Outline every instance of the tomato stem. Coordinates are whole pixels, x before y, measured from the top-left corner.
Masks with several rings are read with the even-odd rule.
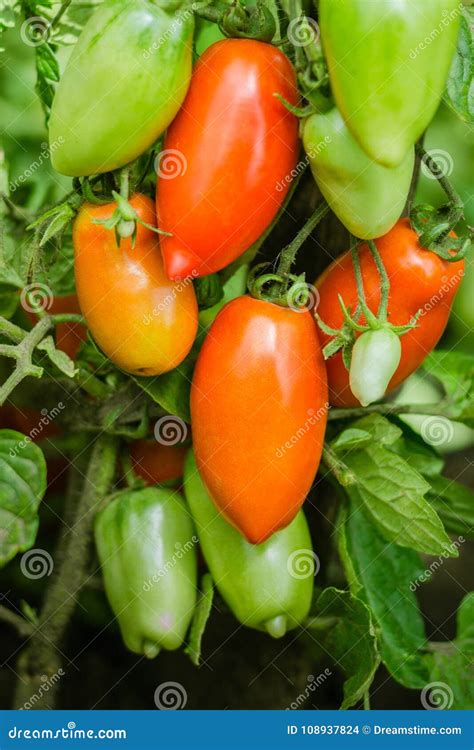
[[[368,246],[376,264],[380,279],[381,298],[377,315],[378,320],[383,323],[387,321],[388,305],[390,289],[390,282],[385,267],[378,250],[373,240],[368,240]]]
[[[287,277],[290,272],[291,267],[296,257],[298,251],[301,246],[310,235],[313,230],[322,219],[329,212],[329,205],[323,200],[317,207],[310,218],[306,222],[289,245],[281,251],[280,260],[277,271],[280,276]]]

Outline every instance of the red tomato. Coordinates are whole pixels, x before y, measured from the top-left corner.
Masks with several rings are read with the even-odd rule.
[[[152,439],[142,439],[132,443],[130,447],[130,453],[134,470],[137,474],[145,480],[147,484],[152,485],[181,478],[183,474],[184,464],[185,458],[189,447],[181,445],[163,445]]]
[[[209,331],[198,358],[191,389],[191,407],[194,449],[198,468],[214,502],[223,514],[250,542],[259,543],[291,522],[307,495],[319,465],[327,416],[327,390],[326,373],[315,323],[310,311],[299,312],[244,295],[228,303],[217,316]]]
[[[390,280],[390,290],[388,310],[388,321],[395,325],[405,325],[421,310],[421,315],[416,326],[401,337],[402,353],[400,363],[388,386],[387,392],[391,391],[417,369],[439,340],[445,328],[450,312],[453,299],[463,275],[464,261],[454,262],[445,261],[419,244],[418,235],[411,227],[408,219],[400,219],[391,231],[375,241]],[[338,300],[339,293],[348,308],[355,310],[357,303],[357,289],[350,250],[338,258],[325,270],[316,283],[320,296],[318,313],[324,322],[335,329],[340,328],[343,322],[343,315]],[[349,374],[344,365],[340,351],[326,362],[331,405],[347,407],[360,405],[349,386]],[[366,299],[369,308],[376,314],[380,299],[380,278],[368,247],[365,243],[358,249]],[[321,332],[320,336],[323,346],[332,338]]]
[[[87,333],[85,326],[80,323],[61,323],[56,326],[55,335],[56,347],[65,352],[70,358],[74,359],[82,342],[86,339]],[[54,297],[51,305],[46,312],[51,315],[63,313],[81,313],[78,300],[76,294],[72,294],[61,297]],[[37,323],[38,317],[33,313],[27,312],[27,314],[33,324]]]
[[[174,236],[161,239],[161,246],[167,275],[173,280],[193,275],[205,275],[222,269],[249,248],[271,222],[284,200],[298,155],[298,121],[273,94],[278,93],[293,104],[298,103],[295,75],[290,62],[282,52],[270,44],[246,39],[226,39],[210,46],[197,62],[186,101],[168,131],[158,172],[157,207],[159,226]]]

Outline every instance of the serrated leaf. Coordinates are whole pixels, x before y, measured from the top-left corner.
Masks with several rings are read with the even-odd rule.
[[[325,630],[316,629],[312,634],[315,639],[343,670],[346,676],[344,684],[344,699],[340,709],[348,709],[358,702],[369,688],[380,662],[375,631],[372,623],[371,612],[367,605],[350,592],[331,587],[322,591],[317,598],[311,613],[312,617],[335,618],[335,622]],[[305,625],[308,630],[312,630],[311,618]]]
[[[207,623],[211,612],[213,600],[214,592],[213,580],[210,574],[206,573],[202,578],[201,583],[200,590],[190,629],[188,643],[184,650],[195,666],[199,666],[201,656],[202,640]]]
[[[422,368],[439,381],[450,402],[450,416],[455,419],[464,423],[474,428],[474,356],[459,352],[451,352],[440,350],[434,350],[423,362]]]
[[[353,429],[360,429],[371,433],[371,442],[340,453],[342,464],[354,476],[356,481],[347,487],[347,492],[357,505],[362,504],[374,523],[387,540],[430,554],[448,554],[456,556],[457,552],[452,547],[441,521],[433,508],[424,496],[430,488],[428,482],[397,453],[388,446],[397,445],[402,431],[380,415],[370,415],[353,423]]]
[[[29,549],[34,543],[38,527],[38,507],[46,489],[46,464],[42,451],[24,435],[12,430],[0,430],[0,565],[4,565],[19,552]]]
[[[349,573],[357,576],[358,596],[366,602],[371,610],[380,633],[380,649],[382,660],[394,678],[406,687],[421,688],[425,685],[428,677],[426,666],[422,662],[418,653],[425,643],[423,619],[412,587],[424,572],[418,555],[413,551],[386,541],[367,516],[362,508],[351,503],[347,516],[341,520],[340,529],[344,531],[347,554],[350,558],[352,569]]]
[[[165,374],[155,377],[135,377],[133,378],[139,387],[143,389],[147,394],[167,412],[178,417],[189,423],[191,418],[190,415],[190,390],[193,372],[195,363],[194,356],[188,357],[178,367]]]
[[[474,494],[471,489],[451,479],[441,476],[430,478],[431,489],[428,494],[428,499],[437,512],[449,532],[468,538],[474,538]]]
[[[456,52],[453,59],[446,86],[445,100],[452,109],[464,120],[468,122],[474,122],[474,7],[464,7],[460,15],[460,25]]]
[[[367,431],[354,428],[348,428],[338,435],[336,439],[331,442],[331,447],[335,452],[342,451],[357,447],[362,447],[368,444],[372,439],[371,434]]]
[[[37,349],[46,353],[51,362],[64,374],[68,377],[73,378],[77,371],[74,361],[64,352],[62,350],[56,349],[54,340],[52,336],[47,336],[37,345]]]

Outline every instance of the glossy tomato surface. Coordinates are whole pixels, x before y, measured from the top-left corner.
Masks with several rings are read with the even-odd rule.
[[[417,234],[411,227],[408,219],[401,219],[390,232],[375,241],[390,280],[390,291],[388,309],[388,321],[395,325],[405,325],[421,310],[420,317],[416,326],[401,337],[402,354],[400,363],[388,386],[387,392],[391,391],[417,369],[439,340],[444,330],[450,313],[452,302],[464,273],[464,262],[446,262],[434,253],[420,246]],[[318,313],[323,321],[333,328],[341,328],[343,321],[343,315],[338,300],[339,293],[348,308],[355,310],[357,303],[357,289],[350,250],[338,258],[326,269],[316,283],[320,296]],[[349,388],[349,374],[342,360],[342,356],[339,352],[327,361],[328,382],[331,404],[339,406],[358,406],[359,402]],[[376,314],[380,299],[380,278],[368,246],[360,246],[359,255],[366,299],[369,308]],[[321,331],[320,335],[323,347],[331,338]]]
[[[153,231],[139,224],[135,245],[132,249],[131,239],[122,240],[118,248],[114,231],[93,223],[95,219],[103,219],[111,216],[116,207],[115,202],[103,206],[84,204],[76,219],[73,231],[76,285],[79,303],[93,337],[104,352],[117,366],[128,372],[140,375],[157,375],[172,369],[182,361],[190,350],[197,331],[197,304],[192,282],[171,283],[164,272],[158,237]],[[151,225],[155,225],[155,212],[153,202],[145,196],[137,194],[129,201],[142,220]]]
[[[310,311],[298,312],[244,295],[228,303],[219,314],[210,329],[198,359],[191,390],[191,408],[194,450],[199,471],[215,504],[223,514],[250,542],[259,543],[292,521],[307,495],[319,465],[327,416],[327,393],[326,372],[314,320]]]
[[[275,216],[288,190],[298,153],[298,121],[274,95],[278,93],[295,105],[298,99],[294,70],[286,56],[272,45],[248,39],[227,39],[211,45],[197,63],[186,99],[180,112],[168,130],[158,171],[157,206],[160,227],[173,235],[162,239],[162,249],[166,272],[173,279],[183,278],[191,274],[206,275],[221,269],[240,255],[259,237]]]

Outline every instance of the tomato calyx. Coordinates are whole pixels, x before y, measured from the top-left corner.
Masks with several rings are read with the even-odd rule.
[[[217,2],[211,3],[193,4],[194,13],[199,17],[217,24],[222,33],[231,38],[246,38],[271,43],[276,33],[276,22],[272,13],[264,3],[258,2],[253,6],[247,6],[240,0],[234,0],[229,4]]]
[[[323,355],[326,360],[341,350],[343,363],[349,371],[351,389],[362,405],[366,406],[382,398],[390,381],[400,362],[401,352],[399,337],[416,327],[421,310],[405,325],[394,325],[388,322],[388,306],[390,283],[380,255],[374,242],[370,239],[367,244],[376,264],[380,277],[381,296],[377,314],[372,313],[366,302],[357,244],[351,247],[352,258],[358,293],[358,303],[354,311],[347,307],[341,295],[338,295],[344,321],[340,329],[331,328],[316,314],[318,324],[322,331],[333,338],[323,349]],[[359,321],[362,315],[366,322]]]

